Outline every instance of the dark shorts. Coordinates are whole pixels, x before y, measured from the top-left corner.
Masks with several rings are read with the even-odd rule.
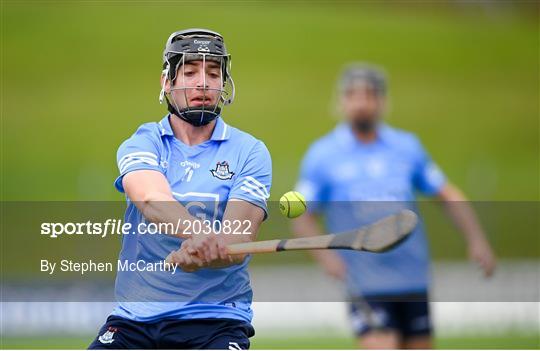
[[[138,322],[115,316],[110,316],[100,330],[95,340],[90,344],[89,349],[227,349],[231,350],[248,349],[250,345],[249,338],[254,335],[254,330],[250,323],[232,319],[207,319],[175,320],[169,319],[151,323]]]
[[[421,336],[430,336],[432,331],[430,318],[428,297],[427,293],[385,296],[374,296],[354,298],[351,303],[350,308],[351,321],[355,332],[357,336],[361,336],[371,331],[380,330],[388,330],[397,331],[402,337]]]

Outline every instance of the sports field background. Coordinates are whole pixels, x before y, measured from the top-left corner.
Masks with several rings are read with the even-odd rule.
[[[537,348],[539,344],[537,338],[533,336],[524,337],[520,335],[507,335],[507,336],[492,338],[479,337],[445,338],[438,338],[435,342],[435,347],[439,349],[510,349],[514,348],[525,349],[532,349]],[[251,349],[355,349],[356,347],[352,339],[343,337],[335,337],[315,338],[311,336],[286,337],[254,338],[251,342]],[[2,348],[17,349],[33,348],[46,349],[74,349],[72,348],[85,349],[88,345],[89,341],[92,337],[55,337],[47,339],[37,338],[15,338],[5,339]]]
[[[345,63],[360,60],[378,63],[387,69],[390,80],[391,107],[388,119],[392,124],[415,132],[448,176],[476,200],[538,200],[538,27],[536,6],[531,3],[492,2],[488,5],[454,5],[442,2],[375,7],[347,2],[276,4],[269,2],[213,2],[202,5],[165,2],[69,2],[3,1],[2,70],[3,132],[2,136],[4,177],[2,193],[5,200],[121,200],[122,196],[113,190],[112,181],[116,175],[115,155],[117,147],[143,122],[159,120],[166,109],[157,102],[163,45],[171,31],[188,27],[209,27],[222,33],[233,56],[233,74],[237,87],[237,101],[223,113],[227,122],[251,133],[265,142],[272,154],[274,166],[273,200],[293,186],[300,159],[310,143],[333,127],[331,99],[336,76]]]
[[[459,185],[473,201],[538,201],[539,195],[538,13],[536,3],[495,1],[478,4],[445,2],[401,3],[375,6],[364,2],[294,2],[290,4],[267,2],[115,2],[109,3],[92,1],[70,2],[2,1],[2,199],[7,200],[56,201],[125,200],[111,185],[117,174],[116,149],[141,123],[159,120],[167,111],[158,101],[161,55],[167,35],[180,28],[207,27],[223,33],[233,58],[233,74],[237,87],[237,100],[223,112],[225,120],[265,141],[273,157],[273,186],[270,200],[276,200],[295,185],[300,159],[312,141],[329,131],[337,121],[332,100],[336,77],[345,63],[361,60],[376,63],[386,68],[390,81],[389,123],[416,133],[450,180]],[[433,257],[463,257],[459,239],[432,235]],[[526,227],[519,231],[524,239],[505,242],[502,255],[538,257],[538,250],[520,243],[536,238]]]
[[[473,200],[517,202],[515,208],[539,201],[539,58],[538,5],[534,2],[485,1],[481,3],[451,2],[394,2],[383,6],[368,2],[295,2],[291,4],[259,1],[195,2],[8,1],[2,0],[1,35],[1,196],[3,201],[124,200],[111,185],[117,174],[115,159],[117,146],[143,122],[156,121],[165,114],[165,107],[158,104],[159,78],[164,41],[172,31],[192,27],[206,27],[222,33],[233,57],[232,72],[237,88],[237,100],[223,112],[225,121],[262,139],[272,153],[274,177],[271,200],[276,200],[294,185],[302,155],[313,140],[330,130],[337,122],[332,101],[336,76],[345,63],[358,60],[376,63],[386,68],[390,81],[389,123],[416,133],[450,179],[462,188]],[[520,223],[517,239],[505,238],[501,257],[515,259],[539,259],[538,233],[527,228],[539,228],[537,223]],[[438,339],[438,347],[534,347],[539,338],[510,335],[494,338]],[[255,348],[331,347],[350,346],[348,338],[327,339],[307,337],[280,341],[273,339],[254,340]],[[57,338],[13,339],[2,336],[2,347],[84,347],[87,339],[62,338],[61,330]],[[434,259],[462,259],[464,255],[458,236],[430,235]],[[289,264],[298,260],[297,254],[275,260],[268,256],[255,264]],[[25,237],[15,238],[23,248]]]

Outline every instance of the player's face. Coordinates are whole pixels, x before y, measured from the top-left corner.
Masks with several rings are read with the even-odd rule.
[[[183,109],[188,107],[197,109],[203,106],[215,106],[219,102],[222,86],[222,80],[221,67],[219,63],[212,61],[206,61],[204,67],[202,60],[188,62],[180,66],[178,70],[177,77],[173,86],[172,95],[177,104],[179,109]]]
[[[369,85],[359,85],[348,89],[342,94],[340,103],[343,113],[348,121],[355,126],[359,126],[359,129],[364,129],[363,126],[369,129],[377,123],[383,107],[384,102],[384,98],[378,95],[376,91]]]

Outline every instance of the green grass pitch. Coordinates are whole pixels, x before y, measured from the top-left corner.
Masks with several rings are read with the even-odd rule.
[[[522,335],[506,335],[497,337],[465,337],[437,338],[435,346],[439,349],[539,349],[540,343],[538,335],[520,336]],[[354,349],[355,345],[352,339],[341,337],[332,337],[326,338],[301,336],[303,337],[288,337],[282,338],[256,337],[252,338],[251,349]],[[92,337],[81,337],[65,338],[59,337],[37,338],[18,338],[2,337],[0,347],[4,349],[85,349],[91,341]]]

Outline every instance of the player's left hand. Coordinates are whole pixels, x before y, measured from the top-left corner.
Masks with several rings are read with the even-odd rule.
[[[209,234],[200,234],[198,235],[193,235],[188,239],[183,242],[181,248],[186,250],[189,254],[198,256],[205,264],[210,265],[216,261],[229,261],[230,258],[227,252],[227,244],[223,235]]]
[[[493,273],[495,269],[496,263],[495,256],[489,244],[486,240],[475,240],[470,242],[468,246],[468,250],[469,258],[473,261],[479,264],[483,270],[486,277],[490,277]]]

